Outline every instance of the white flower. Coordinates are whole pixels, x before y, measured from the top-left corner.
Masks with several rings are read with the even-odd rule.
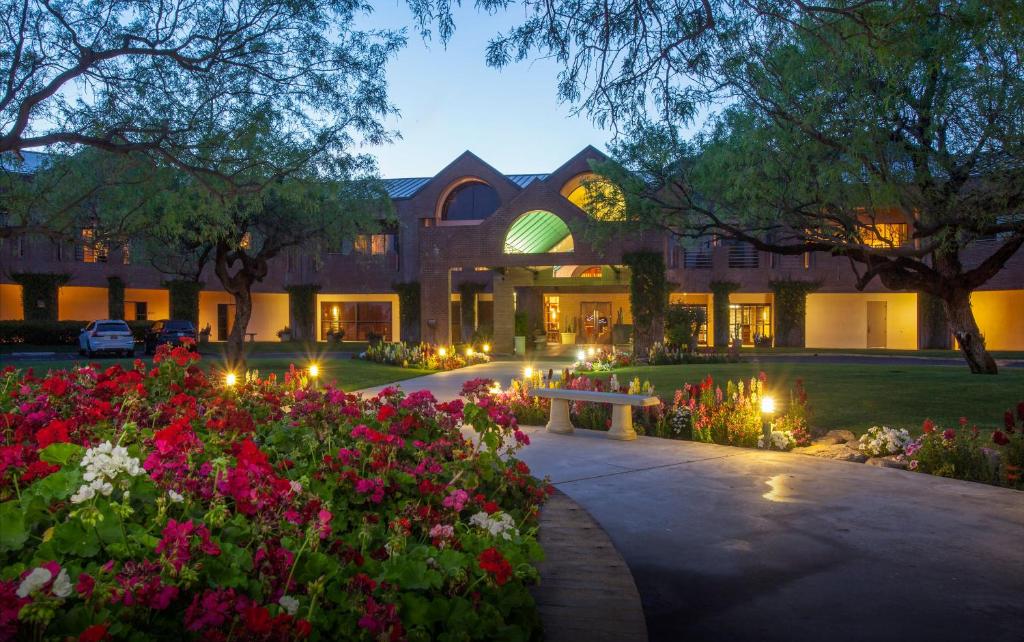
[[[288,615],[293,616],[295,615],[299,607],[299,603],[297,599],[291,596],[286,595],[282,595],[278,602],[278,603]]]
[[[61,598],[65,598],[71,595],[73,588],[66,570],[65,569],[61,569],[51,588],[54,595]]]
[[[72,503],[81,503],[93,498],[98,494],[109,497],[114,489],[113,483],[123,472],[129,476],[140,476],[144,471],[138,459],[129,455],[127,449],[121,446],[115,447],[110,441],[106,441],[86,451],[81,463],[84,470],[83,478],[85,482],[71,498]]]
[[[301,483],[297,481],[292,480],[290,483],[290,487],[293,493],[297,494],[301,493],[303,487]]]
[[[499,536],[508,541],[511,537],[518,534],[514,521],[510,515],[500,512],[493,515],[489,515],[485,512],[479,512],[470,517],[470,524],[478,527],[489,532],[492,536]]]
[[[172,489],[168,491],[168,495],[171,501],[175,503],[180,503],[184,501],[184,496],[183,496]]]
[[[30,572],[22,581],[16,591],[16,595],[20,598],[24,598],[38,590],[47,584],[53,578],[51,570],[41,567],[37,567]]]
[[[909,433],[904,429],[895,429],[884,426],[872,426],[859,440],[860,450],[871,456],[882,456],[902,453],[911,440]]]

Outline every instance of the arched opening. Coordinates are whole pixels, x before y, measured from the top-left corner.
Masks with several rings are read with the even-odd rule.
[[[473,221],[487,219],[500,206],[500,198],[496,190],[490,185],[478,179],[466,179],[452,187],[446,195],[440,209],[440,220],[445,221]]]
[[[584,172],[572,178],[564,184],[560,192],[569,201],[598,220],[607,221],[623,220],[625,216],[625,198],[620,188],[593,172]]]
[[[573,238],[565,222],[558,216],[548,211],[534,210],[519,216],[509,228],[505,238],[504,249],[505,254],[531,254],[565,252],[572,252],[574,248]]]

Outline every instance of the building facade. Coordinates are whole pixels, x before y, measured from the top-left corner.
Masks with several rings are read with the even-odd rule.
[[[606,344],[619,341],[630,324],[629,271],[622,257],[632,251],[654,251],[664,255],[672,302],[704,307],[708,321],[699,342],[714,346],[716,337],[738,337],[744,344],[771,343],[777,334],[777,302],[773,284],[782,281],[814,282],[817,288],[807,296],[801,343],[811,348],[883,348],[906,349],[950,344],[950,338],[929,330],[925,298],[914,292],[890,291],[875,282],[858,292],[849,260],[820,253],[797,256],[774,256],[741,244],[711,243],[684,250],[664,235],[624,228],[611,238],[592,244],[587,231],[588,214],[581,208],[592,161],[604,157],[590,146],[549,174],[505,175],[467,151],[433,177],[385,180],[397,217],[397,226],[383,233],[361,236],[319,257],[295,248],[274,259],[268,277],[254,288],[253,316],[248,330],[256,340],[275,340],[278,329],[296,325],[289,306],[289,287],[315,285],[315,336],[324,341],[330,331],[345,329],[345,339],[363,340],[370,336],[455,343],[477,336],[490,337],[496,351],[510,352],[518,329],[549,343]],[[109,247],[96,243],[87,229],[77,243],[57,243],[44,238],[22,237],[5,240],[0,248],[0,320],[23,319],[22,287],[11,276],[19,273],[67,274],[70,279],[59,289],[57,316],[60,320],[89,320],[108,316],[108,278],[117,276],[125,285],[125,317],[130,320],[158,320],[170,314],[166,277],[124,247]],[[1017,253],[1002,272],[974,294],[972,307],[990,350],[1024,350],[1024,254]],[[211,341],[226,340],[234,315],[233,302],[210,269],[199,297],[199,327],[209,326]],[[419,321],[402,323],[401,299],[394,284],[420,283]],[[726,305],[714,306],[716,283],[735,283]],[[894,225],[891,235],[907,234]]]

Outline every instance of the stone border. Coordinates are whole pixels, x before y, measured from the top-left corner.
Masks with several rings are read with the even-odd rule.
[[[540,518],[539,541],[547,557],[538,567],[541,579],[539,585],[531,588],[544,629],[544,639],[549,642],[577,642],[581,640],[617,642],[647,641],[648,636],[639,594],[631,572],[605,532],[583,508],[562,492],[557,490],[543,506]]]

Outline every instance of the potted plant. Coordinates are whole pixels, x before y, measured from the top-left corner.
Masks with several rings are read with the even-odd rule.
[[[208,323],[199,331],[199,343],[204,345],[209,343],[210,338],[212,331],[212,326]]]
[[[292,339],[292,332],[289,326],[285,326],[285,327],[278,331],[277,334],[278,337],[281,342],[290,342]]]
[[[560,333],[560,342],[564,345],[574,345],[576,342],[576,334],[577,320],[574,316],[568,323],[565,329],[565,331]]]
[[[339,328],[336,330],[329,330],[326,334],[326,339],[329,344],[341,344],[342,341],[345,335],[345,331],[343,328]]]

